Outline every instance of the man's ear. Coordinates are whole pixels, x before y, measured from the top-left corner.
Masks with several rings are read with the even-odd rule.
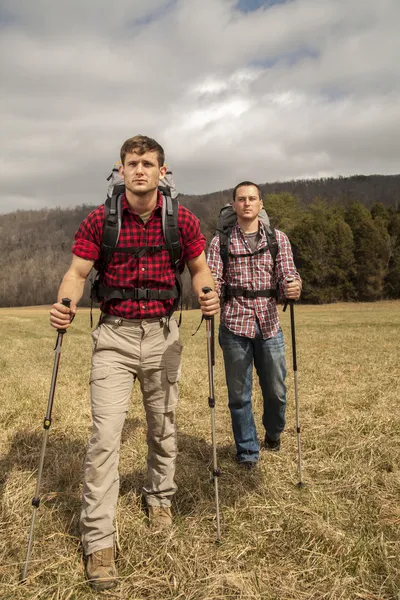
[[[165,176],[167,171],[167,167],[165,164],[161,167],[160,168],[159,175],[160,179],[163,179]]]
[[[120,164],[118,168],[118,171],[121,177],[124,178],[124,168],[123,164]]]

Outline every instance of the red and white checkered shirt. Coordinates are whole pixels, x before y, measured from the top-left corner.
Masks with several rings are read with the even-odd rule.
[[[218,235],[213,238],[209,246],[207,261],[216,282],[217,291],[221,295],[223,284],[252,290],[271,289],[278,287],[281,297],[285,296],[287,279],[295,279],[302,282],[294,264],[292,250],[288,237],[281,231],[275,230],[276,237],[279,248],[276,259],[275,271],[271,254],[267,251],[251,255],[252,251],[240,227],[237,223],[233,228],[231,233],[229,251],[232,255],[248,254],[248,256],[229,256],[225,277],[223,273],[223,264],[220,254],[220,241]],[[280,324],[276,299],[263,297],[247,298],[240,296],[231,296],[224,303],[221,310],[221,323],[237,335],[254,339],[256,332],[256,318],[260,322],[263,338],[267,339],[277,334]],[[267,238],[261,222],[259,227],[260,239],[258,243],[257,250],[268,246]]]
[[[176,283],[169,253],[166,249],[155,253],[147,253],[139,259],[128,253],[114,253],[107,267],[103,282],[105,288],[127,288],[172,289]],[[152,246],[165,244],[162,226],[162,197],[159,193],[156,207],[145,224],[139,216],[131,211],[124,194],[122,201],[122,224],[117,247]],[[75,236],[72,252],[83,259],[95,261],[95,269],[98,265],[104,222],[104,204],[91,212],[81,224]],[[137,300],[129,299],[123,300],[113,299],[106,304],[102,303],[100,307],[108,313],[122,318],[141,319],[168,316],[174,300]],[[185,263],[199,256],[205,250],[205,237],[201,234],[199,221],[195,215],[185,207],[179,204],[178,220],[181,248],[181,271],[183,271]]]

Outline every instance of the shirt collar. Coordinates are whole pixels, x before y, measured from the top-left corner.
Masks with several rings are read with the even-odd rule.
[[[262,236],[260,237],[265,237],[265,230],[261,219],[258,219],[258,233]],[[236,231],[244,234],[239,225],[238,221],[236,221],[236,222],[233,229],[236,229]]]
[[[130,211],[130,207],[128,202],[126,198],[126,194],[124,193],[122,197],[122,212],[127,211],[131,212]],[[158,190],[157,204],[156,204],[155,210],[161,209],[162,205],[162,195],[160,191]]]

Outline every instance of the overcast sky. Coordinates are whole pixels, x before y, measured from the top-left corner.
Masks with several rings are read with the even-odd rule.
[[[400,0],[94,0],[0,0],[1,13],[0,40],[1,74],[0,211],[103,203],[107,187],[106,179],[125,139],[139,133],[153,137],[164,146],[168,164],[173,169],[178,189],[185,193],[204,193],[229,188],[244,178],[261,183],[295,178],[400,172]]]

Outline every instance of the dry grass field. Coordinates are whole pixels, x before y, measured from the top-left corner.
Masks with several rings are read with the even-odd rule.
[[[0,310],[0,477],[1,489],[0,596],[2,600],[85,600],[102,597],[131,600],[400,600],[400,301],[373,304],[346,304],[296,307],[299,396],[305,489],[297,489],[297,456],[293,380],[291,361],[289,311],[281,316],[288,349],[288,422],[279,454],[263,453],[257,470],[246,473],[235,464],[221,355],[218,345],[215,383],[218,460],[223,473],[220,479],[221,546],[215,544],[214,488],[211,482],[211,434],[209,410],[205,327],[191,337],[199,321],[199,311],[185,312],[181,332],[185,346],[178,421],[180,450],[177,466],[178,491],[174,503],[175,525],[165,536],[149,530],[141,504],[141,487],[144,481],[146,454],[144,416],[137,388],[134,392],[123,436],[120,467],[121,487],[118,509],[120,586],[115,591],[97,595],[85,584],[78,530],[82,466],[91,421],[87,394],[91,347],[88,311],[81,310],[64,340],[41,491],[42,502],[38,513],[27,583],[18,584],[26,549],[45,414],[54,359],[55,333],[48,324],[48,308]],[[254,406],[261,439],[261,400],[258,385],[254,388]]]

